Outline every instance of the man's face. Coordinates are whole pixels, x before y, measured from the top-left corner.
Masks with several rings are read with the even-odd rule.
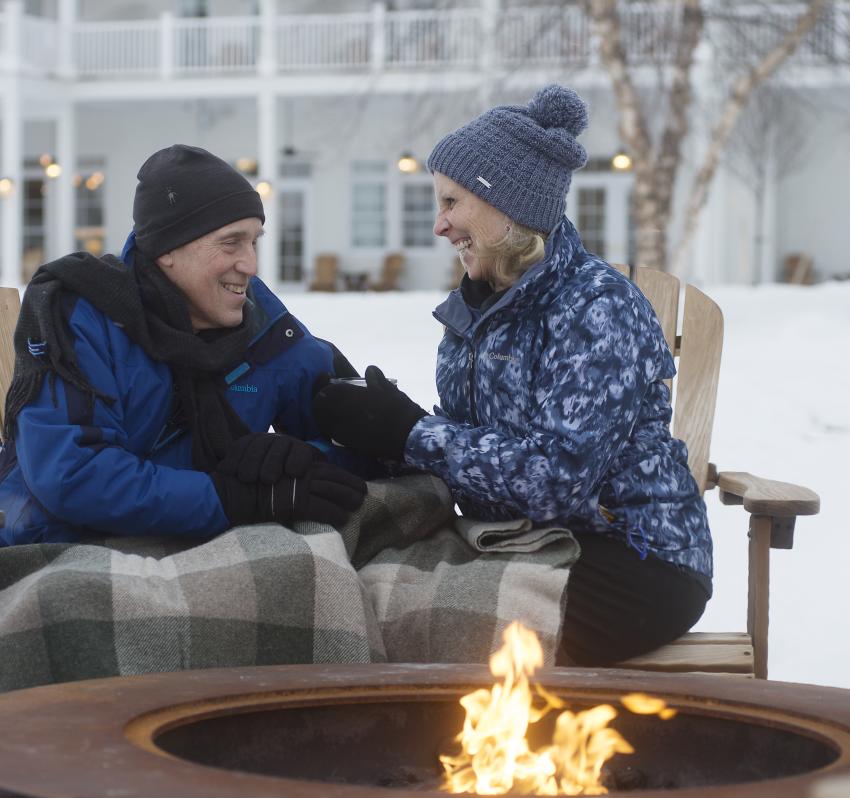
[[[227,225],[157,258],[157,264],[185,296],[193,330],[236,327],[241,323],[248,282],[257,272],[256,244],[263,231],[259,218],[248,218]]]

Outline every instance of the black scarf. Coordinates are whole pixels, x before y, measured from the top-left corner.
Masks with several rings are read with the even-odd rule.
[[[13,378],[6,399],[3,436],[9,442],[13,437],[17,413],[38,395],[47,376],[55,403],[55,379],[57,375],[86,395],[92,412],[96,398],[111,404],[116,400],[95,390],[76,362],[73,339],[62,312],[62,299],[67,291],[82,296],[116,323],[148,356],[171,367],[179,413],[193,435],[193,466],[209,473],[224,456],[232,441],[249,431],[225,397],[222,376],[241,362],[254,332],[252,321],[255,311],[252,301],[245,302],[242,325],[204,336],[193,333],[185,297],[159,268],[136,249],[133,269],[111,255],[99,259],[87,253],[75,253],[41,266],[26,289],[14,337],[15,363]]]

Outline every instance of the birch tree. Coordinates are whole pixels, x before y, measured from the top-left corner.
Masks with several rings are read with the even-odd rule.
[[[680,235],[669,256],[672,211],[677,179],[683,160],[683,144],[691,128],[694,72],[698,48],[706,39],[706,3],[700,0],[678,0],[679,19],[670,60],[665,70],[660,121],[656,122],[657,96],[651,99],[639,89],[635,65],[627,58],[622,13],[628,7],[615,0],[581,0],[598,39],[600,61],[609,74],[619,116],[619,133],[633,160],[634,181],[632,198],[637,264],[682,274],[685,256],[691,243],[723,153],[736,122],[756,89],[776,73],[815,26],[830,0],[806,0],[792,27],[781,35],[778,41],[749,64],[738,65],[739,72],[733,75],[711,126],[704,155],[687,190]]]

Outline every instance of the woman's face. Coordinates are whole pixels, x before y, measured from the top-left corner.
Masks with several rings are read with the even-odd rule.
[[[492,262],[479,257],[479,252],[494,245],[503,239],[509,227],[509,221],[506,215],[441,173],[435,172],[433,176],[438,209],[434,230],[435,235],[447,237],[455,247],[471,280],[493,280]]]

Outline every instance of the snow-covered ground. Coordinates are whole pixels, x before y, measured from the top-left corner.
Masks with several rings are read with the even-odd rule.
[[[850,442],[850,283],[833,282],[811,287],[769,286],[756,287],[726,286],[706,289],[723,310],[726,322],[723,360],[711,458],[721,470],[748,471],[758,476],[805,485],[820,493],[822,508],[820,515],[798,519],[793,551],[772,551],[769,673],[773,679],[850,687],[850,484],[847,479]],[[360,370],[375,362],[420,404],[429,409],[437,400],[433,377],[436,347],[443,331],[430,312],[445,296],[437,291],[382,294],[300,294],[282,297],[289,307],[316,334],[334,341]],[[729,631],[745,629],[747,539],[747,517],[742,508],[721,506],[714,491],[706,496],[715,544],[715,594],[696,630]]]

